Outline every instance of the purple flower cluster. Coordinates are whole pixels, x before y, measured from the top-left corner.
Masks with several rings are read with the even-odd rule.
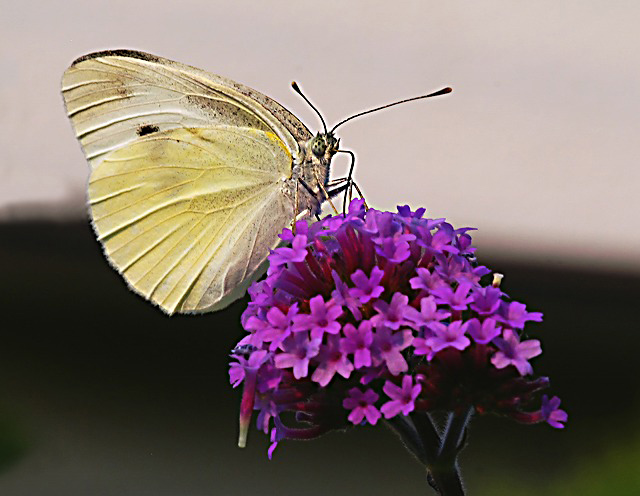
[[[458,411],[472,407],[476,412],[507,415],[527,424],[544,421],[560,429],[568,416],[559,407],[560,399],[543,397],[541,407],[538,392],[548,386],[548,378],[531,378],[533,370],[529,360],[541,353],[540,341],[522,336],[526,321],[540,322],[543,314],[527,311],[525,305],[511,300],[499,288],[499,277],[484,285],[482,279],[490,270],[476,264],[468,228],[455,229],[443,219],[424,219],[424,208],[414,212],[404,205],[396,213],[366,209],[362,200],[353,200],[346,215],[328,217],[311,225],[299,221],[294,232],[287,229],[280,235],[286,246],[275,249],[269,257],[270,265],[266,278],[249,288],[251,300],[241,320],[248,333],[233,351],[230,378],[234,386],[245,383],[241,411],[241,446],[245,443],[251,412],[258,410],[257,426],[267,434],[271,428],[272,450],[281,438],[306,439],[352,424],[376,424],[381,417],[388,419],[413,412]],[[284,419],[293,418],[296,426],[287,425]]]

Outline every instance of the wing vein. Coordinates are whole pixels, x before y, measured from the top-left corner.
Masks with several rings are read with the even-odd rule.
[[[121,272],[124,273],[136,263],[145,256],[149,253],[170,236],[178,230],[181,226],[177,226],[171,230],[149,246],[144,250],[135,256],[135,258],[127,263],[122,269]],[[112,252],[112,255],[129,244],[132,241],[140,237],[142,234],[136,236],[120,247]],[[152,229],[165,222],[166,221],[180,214],[176,214],[154,225]],[[146,234],[149,229],[143,232]]]
[[[195,306],[198,307],[199,307],[201,303],[205,293],[204,293],[199,296],[197,305]],[[244,227],[242,228],[241,233],[244,233],[248,227],[249,227],[250,223],[246,223]],[[235,228],[238,224],[240,221],[241,220],[237,220],[234,224],[233,227]],[[256,196],[255,194],[254,197]],[[213,254],[212,257],[213,259]]]
[[[104,80],[87,80],[61,87],[61,90],[63,93],[68,92],[81,87],[86,86],[93,84],[108,83],[112,82],[111,78]]]
[[[222,228],[224,224],[222,224],[216,232],[211,236],[211,240],[205,247],[197,258],[185,272],[178,282],[179,285],[189,274],[192,270],[195,264],[200,262],[201,259],[211,246],[211,245]],[[193,275],[187,288],[191,288],[194,283],[201,274],[208,264],[209,263],[203,263],[197,273]],[[241,205],[247,203],[257,196],[260,192],[248,197],[248,198],[232,207],[227,219],[232,215],[233,211]],[[242,219],[238,219],[233,225],[230,231],[234,230],[240,221]],[[209,261],[214,258],[220,247],[218,247],[213,254],[209,257]],[[199,297],[197,306],[199,306],[204,296],[204,293]],[[187,290],[185,290],[178,300],[182,300]],[[249,224],[246,225],[241,232],[245,231]]]
[[[104,93],[109,90],[122,90],[122,85],[117,83],[111,79],[106,81],[100,81],[103,83],[112,83],[106,88],[102,88],[85,92],[72,98],[65,98],[68,104],[75,101],[80,99],[89,97],[96,94]],[[141,83],[137,84],[131,84],[127,85],[127,88],[142,87],[146,87],[151,86],[150,84]],[[78,83],[73,89],[79,88],[83,86],[83,83]],[[150,93],[138,93],[140,94],[133,93],[133,95],[144,95]],[[123,96],[119,94],[118,96]]]
[[[104,201],[112,199],[122,194],[129,192],[134,191],[140,188],[140,185],[134,185],[134,186],[115,191],[104,196],[96,199],[91,198],[91,205],[95,205]]]
[[[138,279],[138,281],[142,280],[145,277],[171,254],[174,249],[195,229],[200,225],[207,215],[202,215],[198,221],[190,228],[167,250],[163,256]],[[171,272],[174,268],[178,266],[188,253],[188,249],[185,249],[171,266],[167,268],[163,274],[155,283],[148,296],[152,297],[156,290]],[[202,230],[192,242],[190,246],[192,247],[204,234],[205,230]]]
[[[94,217],[94,220],[101,221],[108,217],[119,213],[129,208],[163,193],[198,180],[202,174],[198,177],[171,185],[161,190],[156,191],[149,195],[138,199],[132,203],[113,211],[109,212],[108,214],[98,218]],[[158,206],[156,209],[146,212],[138,218],[134,219],[136,221],[141,219],[148,215],[149,215],[160,209],[186,201],[191,201],[184,199],[176,199],[175,201],[171,201]],[[93,207],[93,200],[89,202]]]
[[[163,79],[172,81],[178,85],[186,89],[189,89],[189,87],[182,79],[175,77],[173,73],[173,69],[169,68],[166,73],[155,70],[152,66],[152,64],[143,64],[146,70],[147,70],[161,77],[158,79]],[[104,58],[100,62],[105,65],[109,67],[115,67],[128,72],[131,71],[137,73],[138,70],[136,64],[116,64],[115,62],[111,63],[107,62]],[[130,69],[132,65],[135,69]]]

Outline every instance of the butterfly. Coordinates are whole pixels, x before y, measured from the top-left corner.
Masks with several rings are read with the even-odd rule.
[[[333,135],[337,126],[367,111],[344,120],[329,131],[321,118],[325,131],[313,135],[301,121],[274,100],[238,82],[150,54],[126,49],[90,53],[75,60],[62,76],[62,93],[67,113],[90,167],[88,198],[93,228],[111,265],[123,276],[130,288],[170,314],[207,312],[222,309],[244,294],[249,285],[264,272],[266,256],[279,244],[278,234],[297,219],[319,214],[323,203],[332,196],[353,187],[351,168],[348,177],[329,181],[331,159],[339,150],[339,140]],[[294,84],[294,89],[319,113]],[[451,91],[447,89],[420,98]]]

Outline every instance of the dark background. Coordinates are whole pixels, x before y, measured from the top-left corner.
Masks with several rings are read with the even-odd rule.
[[[0,492],[3,496],[60,495],[160,495],[261,494],[266,495],[429,494],[421,467],[406,453],[392,433],[383,426],[331,434],[312,442],[282,442],[271,461],[267,461],[268,438],[252,426],[247,449],[240,450],[236,445],[240,392],[228,385],[228,353],[242,334],[239,319],[245,300],[213,315],[168,317],[126,289],[123,281],[107,264],[87,222],[60,223],[28,222],[0,225],[0,298],[3,319],[0,329]],[[503,418],[481,417],[473,420],[468,446],[460,460],[470,495],[531,494],[640,495],[640,430],[637,426],[640,329],[637,318],[640,276],[571,269],[569,262],[529,266],[497,259],[479,249],[479,262],[507,275],[502,287],[515,299],[544,314],[544,322],[530,327],[542,341],[544,354],[533,362],[536,373],[551,376],[551,394],[558,394],[571,418],[562,432],[545,425],[524,426]]]

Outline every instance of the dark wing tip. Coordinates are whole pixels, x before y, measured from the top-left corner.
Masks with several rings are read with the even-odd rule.
[[[159,57],[143,52],[126,49],[117,49],[115,50],[108,50],[95,52],[84,55],[78,58],[72,62],[72,66],[87,60],[101,57],[114,56],[134,58],[151,62],[157,62],[161,60]]]

